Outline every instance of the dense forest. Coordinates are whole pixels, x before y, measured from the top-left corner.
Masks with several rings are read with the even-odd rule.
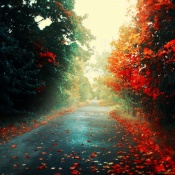
[[[94,39],[94,37],[89,30],[84,27],[82,23],[86,17],[77,16],[74,10],[74,0],[61,1],[51,0],[1,0],[0,3],[0,72],[0,114],[1,118],[8,116],[15,116],[32,115],[38,113],[44,112],[61,107],[75,104],[81,101],[85,101],[92,98],[92,89],[88,80],[84,75],[84,64],[93,53],[93,51],[88,42]],[[50,19],[51,24],[43,29],[39,29],[39,24],[46,19]]]
[[[105,100],[112,100],[114,104],[117,104],[119,99],[124,100],[125,106],[128,112],[134,116],[140,116],[153,122],[157,122],[169,126],[169,128],[174,127],[175,119],[175,2],[168,0],[154,1],[156,0],[137,0],[136,10],[133,15],[130,8],[131,13],[127,12],[131,16],[133,16],[132,22],[124,25],[120,27],[119,38],[111,42],[112,50],[107,57],[105,53],[99,57],[104,60],[101,68],[105,74],[103,74],[97,79],[96,84],[100,96]],[[104,90],[100,87],[105,84],[110,88]],[[111,91],[111,97],[104,93]],[[105,70],[107,66],[108,71]]]

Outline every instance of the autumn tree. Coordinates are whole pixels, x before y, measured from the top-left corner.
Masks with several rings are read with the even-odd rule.
[[[174,77],[175,77],[174,70],[175,66],[174,61],[174,34],[175,28],[174,24],[175,22],[174,18],[175,10],[175,6],[173,2],[169,0],[156,1],[151,0],[147,1],[140,1],[138,5],[138,9],[139,9],[137,17],[138,17],[138,28],[140,28],[140,44],[139,51],[141,55],[142,75],[148,75],[150,80],[150,84],[145,88],[145,92],[147,95],[152,97],[155,102],[155,108],[162,112],[165,120],[170,121],[174,118],[171,117],[175,114],[174,93],[174,86],[175,88]]]
[[[113,42],[114,49],[109,57],[109,69],[113,74],[115,78],[111,85],[115,90],[130,96],[132,95],[136,101],[140,101],[139,106],[137,103],[135,107],[142,107],[147,113],[149,117],[157,120],[157,117],[163,116],[162,120],[172,121],[175,110],[174,107],[174,41],[174,15],[175,7],[173,2],[169,0],[153,1],[155,0],[139,0],[137,4],[137,14],[134,20],[134,25],[121,27],[120,36],[118,40]],[[159,115],[161,113],[164,115]]]
[[[129,111],[131,107],[133,113],[135,108],[141,105],[141,104],[137,102],[139,101],[142,87],[144,86],[146,82],[146,78],[141,75],[140,75],[139,71],[140,67],[140,58],[138,52],[138,43],[140,36],[135,23],[133,22],[131,26],[123,25],[120,29],[120,31],[119,40],[111,42],[113,49],[108,59],[108,66],[107,66],[110,72],[112,72],[113,76],[108,80],[107,84],[118,94],[124,98],[127,104]]]

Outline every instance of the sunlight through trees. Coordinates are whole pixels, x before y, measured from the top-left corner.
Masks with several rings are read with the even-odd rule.
[[[85,96],[81,86],[86,86],[87,95],[92,92],[91,88],[87,79],[83,74],[83,65],[85,61],[87,61],[93,52],[89,43],[94,38],[88,29],[83,26],[84,17],[79,16],[73,11],[74,7],[74,1],[35,1],[31,0],[17,1],[8,1],[4,0],[0,2],[1,15],[0,34],[1,41],[0,50],[1,57],[0,64],[1,68],[0,75],[0,84],[1,88],[0,95],[0,114],[4,116],[8,115],[12,116],[17,115],[31,115],[36,112],[47,111],[51,109],[66,105],[68,105],[70,100],[73,98],[72,104],[80,100],[87,100],[91,95]],[[45,19],[50,19],[50,25],[46,26],[42,29],[39,28],[38,24]],[[40,22],[36,18],[40,17]]]

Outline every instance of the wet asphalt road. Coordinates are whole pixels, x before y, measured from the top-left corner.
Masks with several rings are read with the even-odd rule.
[[[88,106],[80,107],[73,113],[68,113],[59,117],[53,121],[30,132],[31,133],[26,133],[12,140],[7,144],[0,145],[0,175],[60,175],[70,175],[73,173],[79,172],[85,175],[97,174],[102,175],[106,175],[113,165],[120,162],[121,154],[117,154],[122,151],[122,155],[127,155],[129,151],[128,145],[132,146],[133,142],[129,139],[122,139],[125,132],[122,127],[114,119],[110,119],[108,113],[111,108],[100,106],[98,105],[97,101],[92,101]],[[118,147],[118,143],[123,146]]]

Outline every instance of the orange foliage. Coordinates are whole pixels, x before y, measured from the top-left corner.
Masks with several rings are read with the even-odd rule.
[[[70,17],[74,14],[70,11],[65,9],[63,5],[59,2],[56,2],[56,4],[60,7],[61,11],[63,11],[66,16]]]
[[[163,76],[164,72],[163,68],[165,64],[169,66],[168,69],[171,73],[173,71],[173,67],[170,64],[175,61],[175,40],[172,40],[166,43],[165,43],[164,47],[158,48],[155,42],[161,42],[159,41],[155,41],[156,35],[158,36],[156,31],[165,29],[166,31],[166,26],[163,26],[162,21],[166,16],[169,23],[172,19],[168,13],[168,10],[175,9],[175,5],[172,4],[170,0],[139,0],[137,6],[139,10],[137,15],[138,19],[134,25],[132,25],[136,27],[129,27],[125,26],[121,27],[120,32],[120,36],[118,40],[111,43],[114,48],[111,54],[108,59],[108,68],[114,75],[117,81],[114,80],[114,82],[109,84],[116,90],[127,89],[141,92],[152,98],[155,101],[159,95],[164,95],[164,92],[160,92],[158,88],[161,80],[161,76]],[[156,70],[152,70],[152,65],[156,65]],[[143,47],[143,44],[147,46]],[[165,55],[167,59],[165,61]],[[116,88],[113,87],[116,86]]]

